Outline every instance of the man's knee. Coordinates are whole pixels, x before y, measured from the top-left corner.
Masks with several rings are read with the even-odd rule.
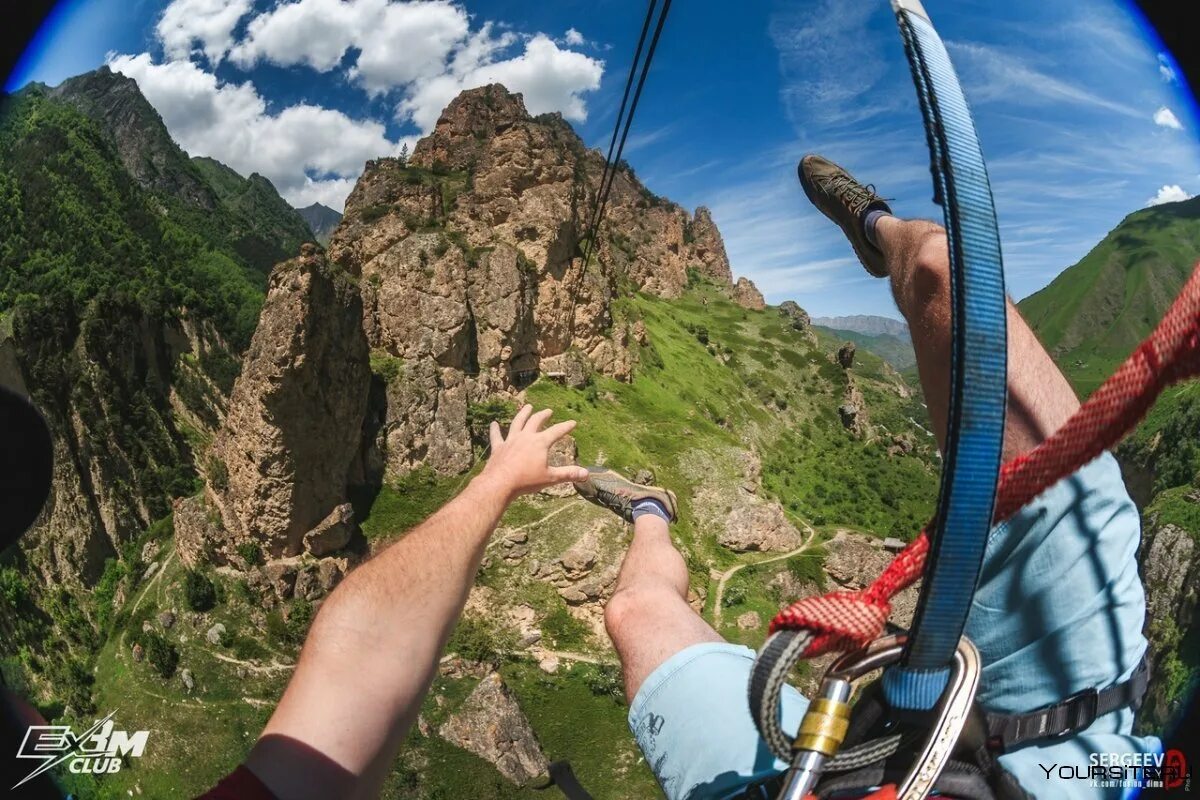
[[[674,610],[675,605],[683,602],[676,593],[666,587],[643,584],[621,587],[612,595],[605,607],[604,614],[605,626],[610,638],[619,646],[623,640],[639,638],[644,632],[643,628],[656,626],[659,617],[670,610]]]
[[[605,626],[610,638],[615,642],[620,640],[623,634],[645,616],[645,612],[654,601],[655,590],[633,586],[635,587],[623,587],[614,592],[605,606],[604,615]]]

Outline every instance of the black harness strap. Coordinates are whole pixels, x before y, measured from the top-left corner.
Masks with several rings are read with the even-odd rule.
[[[1026,743],[1038,740],[1071,736],[1088,728],[1097,718],[1128,706],[1135,711],[1141,706],[1149,681],[1150,669],[1148,660],[1145,656],[1128,679],[1101,690],[1088,688],[1061,701],[1029,712],[1012,714],[985,713],[989,749],[998,752],[1005,752]]]

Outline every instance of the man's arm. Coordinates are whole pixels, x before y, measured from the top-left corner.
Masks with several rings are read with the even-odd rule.
[[[298,667],[277,708],[245,764],[280,798],[376,797],[403,740],[414,721],[437,668],[439,657],[462,611],[488,541],[506,507],[519,496],[556,483],[587,479],[587,470],[577,466],[548,467],[549,446],[574,428],[573,420],[540,430],[552,412],[548,409],[534,414],[528,404],[518,412],[504,438],[495,422],[490,430],[492,453],[485,468],[462,493],[402,539],[350,573],[322,606],[305,641]]]

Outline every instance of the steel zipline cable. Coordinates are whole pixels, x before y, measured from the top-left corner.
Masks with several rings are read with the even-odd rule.
[[[651,40],[644,61],[641,56],[645,41],[658,4],[658,0],[650,0],[645,20],[627,79],[623,96],[611,139],[594,207],[586,229],[584,254],[581,270],[571,295],[571,304],[574,309],[592,257],[595,253],[595,243],[630,129],[671,4],[671,0],[663,0]],[[631,101],[630,91],[640,63],[641,70]],[[570,316],[572,333],[574,328],[574,313]]]

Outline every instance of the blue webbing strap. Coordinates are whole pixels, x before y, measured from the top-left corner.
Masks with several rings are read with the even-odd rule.
[[[918,0],[892,0],[920,101],[931,157],[936,199],[943,207],[951,271],[951,379],[946,446],[937,510],[920,595],[904,660],[884,674],[883,689],[892,706],[916,710],[932,709],[944,689],[954,653],[965,626],[991,522],[1003,438],[1006,395],[1007,342],[1005,293],[999,237],[988,177],[972,118],[946,49]]]

